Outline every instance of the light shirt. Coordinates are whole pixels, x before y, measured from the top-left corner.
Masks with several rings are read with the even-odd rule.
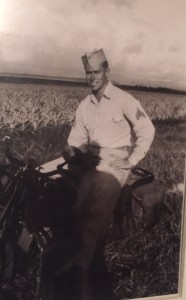
[[[93,94],[88,95],[80,104],[77,109],[76,114],[75,121],[70,133],[68,140],[69,145],[82,148],[85,145],[91,145],[94,147],[98,147],[101,149],[108,149],[111,151],[118,148],[129,146],[131,146],[131,128],[133,127],[136,137],[135,147],[129,158],[129,160],[132,165],[136,165],[141,159],[143,159],[150,147],[153,140],[155,131],[154,126],[142,107],[138,100],[136,100],[133,96],[122,90],[116,87],[109,81],[106,87],[103,95],[99,102]]]

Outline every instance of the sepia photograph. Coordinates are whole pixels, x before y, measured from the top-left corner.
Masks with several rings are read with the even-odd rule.
[[[0,0],[0,300],[151,300],[186,300],[186,207],[185,203],[186,161],[186,42],[185,36],[186,16],[186,0],[34,0],[30,1],[16,0]]]

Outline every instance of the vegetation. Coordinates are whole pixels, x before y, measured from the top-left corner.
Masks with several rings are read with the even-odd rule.
[[[153,172],[158,180],[162,181],[167,187],[166,202],[162,203],[159,212],[159,222],[150,230],[132,230],[124,234],[110,232],[106,252],[107,260],[115,291],[116,299],[122,299],[177,293],[178,289],[180,246],[181,229],[182,193],[175,188],[179,183],[183,183],[185,151],[186,147],[186,96],[182,95],[151,93],[132,91],[131,93],[138,98],[156,126],[156,137],[151,149],[146,157],[139,165]],[[12,137],[14,151],[18,157],[24,160],[32,156],[40,164],[47,162],[60,156],[62,147],[67,139],[77,105],[88,92],[87,88],[71,86],[55,86],[1,83],[0,88],[0,100],[1,104],[0,119],[0,140],[6,135]],[[1,163],[5,161],[2,145],[0,142],[0,157]],[[24,280],[15,282],[17,286],[22,285]]]
[[[1,106],[0,119],[0,127],[14,129],[21,131],[30,130],[34,131],[45,127],[58,126],[65,124],[72,124],[75,110],[80,101],[88,92],[88,88],[77,88],[73,86],[69,88],[69,86],[64,87],[58,86],[41,86],[27,85],[5,84],[1,84],[0,95]],[[140,100],[152,120],[164,121],[171,120],[181,120],[186,118],[186,96],[177,95],[139,92],[133,91],[132,93]]]

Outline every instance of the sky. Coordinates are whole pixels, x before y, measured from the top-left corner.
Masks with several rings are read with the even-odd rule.
[[[84,78],[85,76],[81,59],[82,55],[95,49],[103,48],[110,66],[110,79],[123,84],[157,86],[179,89],[186,89],[186,0],[76,0],[72,1],[66,0],[0,0],[0,73],[41,75],[53,77],[76,77]]]

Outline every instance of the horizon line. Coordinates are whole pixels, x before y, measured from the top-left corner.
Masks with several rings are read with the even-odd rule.
[[[85,78],[80,77],[76,76],[72,77],[64,77],[44,75],[36,74],[32,74],[16,73],[12,73],[0,72],[0,78],[17,78],[41,80],[58,81],[69,83],[78,83],[87,85],[87,82]],[[161,89],[177,91],[184,92],[186,93],[186,91],[185,89],[175,88],[166,87],[161,85],[162,86],[156,86],[140,84],[134,84],[122,83],[111,79],[111,81],[116,85],[121,86],[125,87],[123,86],[134,88],[138,88],[156,89],[156,90]]]

